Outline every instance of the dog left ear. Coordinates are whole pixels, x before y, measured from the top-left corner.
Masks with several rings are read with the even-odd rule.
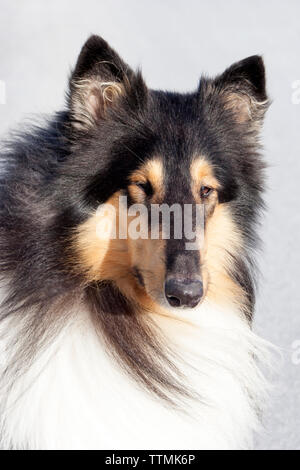
[[[222,96],[225,109],[232,113],[234,120],[239,123],[248,123],[252,121],[256,122],[262,120],[268,105],[268,99],[266,91],[265,74],[265,69],[262,57],[255,55],[234,64],[230,67],[221,75],[215,79],[215,85]]]
[[[100,121],[105,118],[109,110],[116,107],[122,102],[131,109],[141,104],[146,94],[146,87],[140,73],[134,73],[129,67],[109,45],[105,40],[96,35],[90,37],[84,45],[78,58],[77,63],[70,79],[69,105],[71,122],[76,130],[86,131],[92,128]]]

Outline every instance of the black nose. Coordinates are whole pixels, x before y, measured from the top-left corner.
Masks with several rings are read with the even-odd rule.
[[[165,283],[165,294],[167,299],[169,303],[172,307],[186,307],[193,308],[197,306],[203,295],[203,283],[199,280],[193,280],[185,279],[181,280],[174,278],[168,278]]]

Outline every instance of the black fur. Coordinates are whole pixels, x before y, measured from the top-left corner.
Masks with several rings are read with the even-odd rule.
[[[155,153],[163,156],[166,176],[166,202],[175,203],[193,202],[189,181],[189,166],[193,154],[205,155],[214,165],[217,177],[221,185],[219,196],[220,202],[229,204],[235,220],[243,233],[245,249],[238,259],[233,260],[231,276],[247,291],[251,313],[254,303],[251,252],[257,242],[255,227],[262,204],[261,193],[263,189],[263,164],[258,152],[258,136],[257,125],[267,107],[263,61],[260,57],[255,56],[236,64],[215,79],[202,77],[196,92],[184,94],[147,90],[140,73],[134,73],[101,38],[93,36],[83,48],[71,79],[67,110],[57,114],[43,127],[35,126],[18,135],[2,147],[1,158],[6,168],[0,180],[0,264],[1,276],[8,288],[8,296],[2,307],[2,317],[27,315],[27,327],[20,344],[16,369],[32,360],[51,332],[55,333],[53,311],[63,304],[65,312],[76,299],[82,299],[93,313],[111,350],[134,376],[157,394],[164,397],[170,392],[185,393],[179,384],[178,371],[173,371],[169,353],[163,353],[157,336],[152,333],[151,326],[142,324],[134,306],[111,284],[85,286],[84,274],[75,274],[70,262],[70,242],[74,229],[89,216],[92,209],[109,198],[116,190],[126,190],[130,173]],[[76,82],[86,78],[105,81],[113,80],[123,85],[125,93],[91,129],[81,129],[75,126],[82,118],[75,112]],[[258,102],[261,106],[253,108],[249,121],[237,122],[234,112],[226,107],[224,99],[227,92],[233,92],[250,98],[249,103]],[[119,315],[114,314],[114,307],[118,307]]]

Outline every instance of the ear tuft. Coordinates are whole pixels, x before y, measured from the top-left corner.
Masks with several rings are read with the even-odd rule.
[[[81,130],[86,130],[93,127],[99,120],[104,118],[108,108],[113,107],[124,93],[124,88],[122,84],[117,82],[102,82],[96,79],[83,79],[73,83],[73,89],[71,103],[71,113],[73,117],[73,124],[76,129]]]
[[[268,101],[259,101],[247,94],[240,91],[229,91],[224,93],[223,98],[224,108],[229,111],[237,122],[242,124],[250,121],[254,121],[261,120],[263,117],[266,109],[268,105]]]

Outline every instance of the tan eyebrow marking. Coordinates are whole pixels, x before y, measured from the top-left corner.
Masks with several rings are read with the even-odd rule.
[[[218,190],[220,187],[220,185],[214,174],[214,169],[212,164],[205,159],[205,157],[201,156],[193,159],[190,167],[190,171],[192,182],[192,190],[195,197],[197,199],[201,186],[207,186],[214,189]]]
[[[154,191],[154,196],[156,200],[161,200],[164,195],[164,186],[163,163],[158,157],[147,162],[138,169],[131,175],[130,180],[132,183],[129,187],[129,191],[132,197],[139,202],[143,202],[144,198],[144,195],[141,189],[134,184],[141,182],[142,183],[150,182]]]

